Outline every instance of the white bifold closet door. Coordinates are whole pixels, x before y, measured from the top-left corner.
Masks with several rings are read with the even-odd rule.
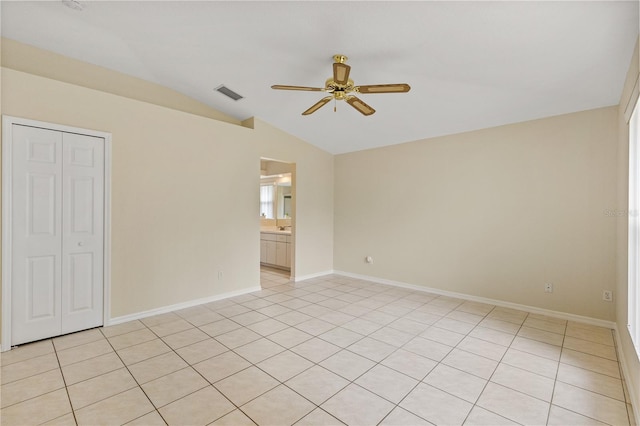
[[[11,145],[12,157],[12,223],[11,344],[14,345],[103,325],[104,175],[104,139],[96,137],[13,124]]]

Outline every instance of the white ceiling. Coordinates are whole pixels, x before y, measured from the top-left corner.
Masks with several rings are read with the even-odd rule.
[[[2,2],[2,36],[105,67],[172,88],[239,119],[255,116],[332,153],[342,153],[617,104],[638,34],[638,1],[453,2],[449,1],[407,2],[223,1],[84,1],[84,11],[78,12],[62,5],[60,1],[30,2]],[[332,102],[309,117],[300,114],[325,94],[318,92],[275,91],[269,88],[273,83],[322,87],[331,73],[332,55],[339,53],[348,55],[354,84],[410,83],[410,93],[359,95],[378,112],[367,118],[342,101],[334,114]],[[237,103],[212,90],[221,83],[246,97]]]

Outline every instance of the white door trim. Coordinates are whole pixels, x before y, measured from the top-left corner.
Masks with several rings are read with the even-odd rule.
[[[11,350],[11,291],[12,273],[11,269],[12,225],[12,183],[11,179],[12,173],[11,151],[12,127],[15,124],[103,138],[104,142],[104,249],[103,261],[104,265],[103,280],[103,325],[108,325],[110,320],[111,290],[111,196],[111,133],[68,126],[3,115],[2,120],[2,261],[2,333],[0,346],[2,351]]]

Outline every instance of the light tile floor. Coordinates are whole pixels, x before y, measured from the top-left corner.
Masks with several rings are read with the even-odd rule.
[[[282,271],[262,269],[262,291],[110,327],[100,328],[25,345],[1,355],[1,420],[3,425],[55,424],[220,425],[338,425],[403,425],[442,424],[491,425],[514,424],[550,425],[633,424],[632,410],[621,375],[612,330],[501,308],[333,275],[292,284]]]

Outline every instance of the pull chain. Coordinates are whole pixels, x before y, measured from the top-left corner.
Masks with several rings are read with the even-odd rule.
[[[337,110],[337,101],[334,97],[334,112],[338,111]]]

